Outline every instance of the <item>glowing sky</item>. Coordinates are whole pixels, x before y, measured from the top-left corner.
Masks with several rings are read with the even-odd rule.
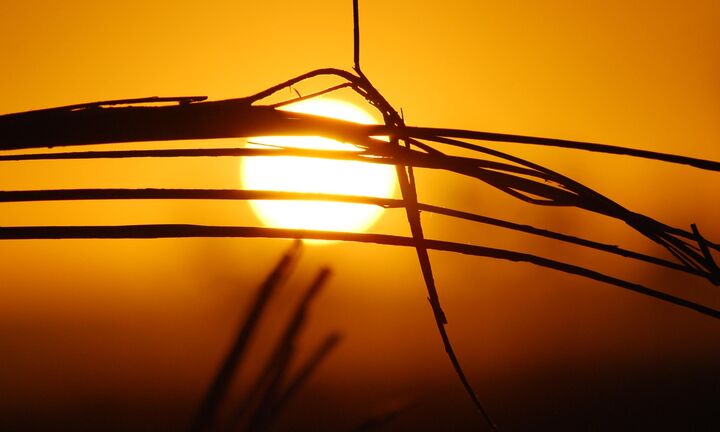
[[[720,4],[716,1],[495,2],[398,0],[362,2],[362,65],[369,77],[411,124],[475,129],[594,141],[720,160]],[[34,421],[77,423],[89,405],[101,416],[88,424],[178,421],[193,409],[219,359],[254,288],[289,243],[279,240],[199,240],[145,241],[14,241],[0,243],[0,400],[0,426],[23,424],[23,411],[39,413]],[[594,407],[619,399],[619,412],[652,393],[654,416],[672,416],[676,393],[690,395],[677,416],[687,417],[710,396],[702,388],[719,388],[720,341],[718,323],[631,293],[524,265],[436,253],[432,259],[458,353],[500,423],[518,427],[546,423],[572,429],[597,413]],[[5,1],[0,8],[0,114],[107,99],[150,96],[207,95],[212,99],[241,97],[320,66],[352,67],[351,2],[329,1],[153,1],[94,2],[70,1]],[[307,411],[333,426],[347,426],[318,405],[323,401],[354,419],[411,398],[429,395],[422,415],[464,427],[476,421],[439,345],[414,251],[367,245],[337,244],[308,250],[296,275],[276,306],[277,314],[289,310],[302,287],[321,264],[331,264],[336,276],[314,309],[307,341],[315,341],[332,328],[345,332],[347,340],[307,389],[309,396],[289,414],[301,425]],[[695,221],[710,239],[720,240],[719,176],[665,164],[575,152],[507,145],[506,149],[587,183],[624,205],[684,228]],[[238,187],[237,160],[227,159],[0,163],[1,190],[86,187]],[[419,171],[420,200],[589,237],[651,253],[659,250],[619,224],[573,210],[530,207],[485,186],[452,176]],[[248,204],[192,201],[2,204],[0,225],[174,223],[255,224]],[[523,250],[593,267],[717,307],[717,289],[706,282],[495,229],[457,223],[435,216],[423,218],[428,237]],[[406,235],[409,231],[401,211],[383,215],[372,230]],[[282,324],[269,320],[270,335]],[[237,145],[232,139],[211,145]]]

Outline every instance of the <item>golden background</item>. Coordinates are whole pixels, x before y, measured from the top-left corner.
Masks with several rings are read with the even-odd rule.
[[[584,140],[720,160],[720,3],[713,1],[514,2],[361,1],[362,69],[411,125],[449,127]],[[251,294],[290,241],[263,239],[188,239],[184,240],[0,241],[0,428],[11,430],[174,430],[185,426],[226,350]],[[527,265],[441,253],[430,254],[458,354],[483,401],[503,430],[651,427],[719,420],[711,407],[720,387],[720,328],[715,320],[613,287]],[[351,1],[153,1],[93,2],[67,1],[7,1],[0,5],[0,114],[92,101],[146,96],[207,95],[211,100],[245,96],[316,67],[352,67]],[[289,430],[346,430],[367,416],[417,399],[422,405],[397,420],[399,429],[471,430],[481,423],[458,383],[440,345],[413,250],[351,243],[307,247],[299,269],[274,304],[254,351],[266,352],[301,290],[321,264],[331,265],[336,275],[313,309],[304,351],[336,328],[346,339],[290,407],[282,423]],[[670,164],[550,148],[492,144],[571,176],[632,209],[685,229],[694,221],[707,238],[720,241],[718,174]],[[89,187],[238,187],[238,160],[230,158],[206,159],[0,163],[0,190]],[[562,231],[665,256],[665,252],[620,223],[570,209],[532,207],[480,183],[445,174],[419,172],[420,200]],[[0,226],[70,224],[189,223],[257,225],[247,203],[121,201],[1,204]],[[718,288],[700,279],[495,228],[423,216],[428,237],[522,250],[594,268],[718,308]],[[402,211],[392,210],[372,230],[408,234]],[[242,372],[247,378],[257,366],[256,361]]]

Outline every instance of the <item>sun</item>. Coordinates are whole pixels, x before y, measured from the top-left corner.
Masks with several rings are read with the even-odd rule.
[[[244,189],[299,192],[307,192],[391,198],[395,191],[395,171],[393,166],[360,162],[298,157],[284,157],[245,157],[241,164],[241,184]],[[373,205],[315,201],[290,201],[265,200],[251,202],[251,208],[264,225],[272,227],[315,230],[360,232],[367,229],[381,216],[382,208]],[[317,98],[302,101],[286,106],[284,110],[328,117],[364,124],[376,124],[376,120],[366,111],[351,103],[329,98]],[[353,145],[322,137],[275,137],[252,137],[250,147],[273,146],[355,152],[359,150]]]

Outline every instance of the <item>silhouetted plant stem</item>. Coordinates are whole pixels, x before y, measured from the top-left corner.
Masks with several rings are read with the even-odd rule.
[[[266,106],[273,108],[279,108],[306,100],[319,97],[336,91],[344,88],[353,87],[353,84],[349,83],[341,83],[341,84],[324,89],[319,91],[304,95],[298,96],[297,98],[291,99],[268,105]]]
[[[353,48],[354,70],[360,71],[360,36],[359,13],[359,4],[358,0],[353,0]]]
[[[262,284],[251,306],[245,319],[240,328],[232,346],[212,382],[193,420],[190,428],[190,432],[199,432],[213,429],[220,404],[225,398],[233,379],[241,363],[248,344],[254,332],[258,322],[270,299],[279,285],[287,278],[293,265],[297,261],[301,248],[301,242],[296,240]]]
[[[260,417],[272,415],[277,416],[280,412],[270,411],[271,405],[275,403],[281,386],[287,375],[290,362],[295,352],[298,336],[305,324],[309,307],[327,281],[332,272],[327,268],[323,268],[308,288],[295,310],[273,352],[244,399],[234,411],[229,424],[228,430],[233,431],[237,429],[241,421],[253,406],[255,406],[254,417]]]
[[[59,145],[156,139],[182,139],[204,137],[220,137],[227,133],[234,136],[249,132],[276,128],[273,133],[323,133],[364,145],[375,154],[390,154],[392,160],[373,160],[366,157],[366,162],[374,162],[421,166],[446,169],[479,179],[507,193],[532,204],[553,205],[572,205],[621,219],[642,233],[665,247],[682,262],[692,268],[710,273],[713,283],[720,283],[720,276],[711,256],[694,251],[685,243],[674,239],[671,235],[680,236],[695,242],[703,242],[712,248],[704,239],[686,231],[668,227],[644,216],[633,213],[580,184],[541,167],[496,151],[482,150],[533,168],[539,177],[548,176],[545,181],[535,181],[497,171],[499,168],[508,172],[521,173],[518,169],[507,165],[492,167],[489,162],[448,156],[440,154],[409,153],[392,150],[387,145],[368,138],[368,126],[278,111],[265,107],[249,106],[255,99],[246,98],[229,101],[189,103],[170,107],[142,107],[102,108],[91,104],[81,105],[94,107],[75,110],[55,109],[0,116],[0,143],[9,148],[24,148],[28,146]],[[400,124],[397,114],[359,71],[359,78],[350,74],[353,83],[386,116],[386,121]],[[444,143],[474,149],[482,147],[453,139],[420,134],[425,138]],[[243,131],[242,123],[232,123],[238,112],[252,114],[245,122],[254,126]],[[340,72],[333,69],[313,71],[317,74],[327,73],[345,76]],[[554,179],[564,182],[564,188],[545,183]],[[1,159],[32,159],[27,156],[6,156]],[[189,155],[192,151],[176,152],[163,155]],[[227,150],[206,153],[216,155],[233,153]],[[701,161],[704,166],[714,166],[717,162]],[[543,199],[531,198],[527,193],[543,196]],[[150,153],[139,151],[134,156]],[[75,154],[63,157],[80,157]]]
[[[698,246],[701,251],[702,255],[705,257],[707,262],[711,263],[712,266],[711,271],[711,275],[714,275],[715,277],[713,281],[716,285],[720,284],[720,269],[715,262],[709,249],[708,244],[702,236],[699,231],[696,224],[694,222],[691,226],[693,233],[698,240]]]
[[[443,345],[447,355],[466,392],[475,406],[485,419],[492,430],[498,430],[484,407],[466,376],[462,367],[456,355],[445,326],[448,322],[441,305],[435,284],[430,261],[422,228],[417,201],[417,196],[412,174],[412,167],[396,166],[397,176],[405,204],[406,213],[410,225],[413,238],[413,245],[416,251],[425,283],[429,296],[428,298]]]
[[[415,247],[414,239],[407,237],[383,234],[355,233],[258,227],[188,225],[184,224],[160,224],[154,225],[86,226],[43,226],[21,227],[0,227],[0,240],[85,239],[127,239],[192,238],[281,238],[349,241],[394,246]],[[582,267],[530,254],[495,248],[437,240],[426,239],[425,244],[428,249],[520,262],[525,262],[594,280],[646,295],[714,318],[720,318],[720,311],[674,296]]]
[[[707,245],[703,237],[673,228],[644,215],[633,212],[601,194],[569,178],[549,169],[514,156],[495,150],[449,138],[435,137],[433,141],[465,148],[499,157],[527,167],[547,177],[545,181],[557,184],[549,187],[533,181],[515,178],[511,175],[503,174],[488,177],[488,173],[462,167],[455,171],[477,178],[507,193],[532,204],[573,206],[621,220],[638,232],[664,247],[684,264],[689,267],[706,274],[708,279],[716,285],[720,285],[720,272],[712,256],[708,254],[699,254],[695,247],[677,236]],[[543,200],[532,198],[528,193],[541,196]]]
[[[308,360],[301,366],[296,374],[290,378],[286,388],[277,397],[269,410],[275,414],[272,416],[258,417],[256,422],[251,422],[248,428],[249,432],[261,431],[269,429],[278,417],[288,403],[305,384],[321,364],[337,346],[342,341],[342,335],[339,333],[330,333],[323,341],[311,354]]]
[[[134,200],[138,199],[203,200],[306,200],[339,202],[375,205],[385,209],[404,208],[406,202],[398,199],[345,195],[275,191],[222,189],[71,189],[59,190],[0,191],[0,203],[20,202],[91,200]],[[439,206],[418,203],[417,208],[421,211],[504,228],[561,241],[638,260],[694,275],[709,278],[708,274],[687,264],[680,264],[660,258],[624,249],[620,247],[530,226]],[[711,243],[709,247],[718,247]]]
[[[586,204],[582,206],[593,211],[598,210],[603,214],[621,219],[637,230],[639,226],[642,235],[648,235],[677,255],[673,250],[685,248],[682,243],[678,243],[671,239],[665,240],[655,236],[652,231],[657,230],[695,242],[702,243],[711,248],[718,250],[720,246],[702,237],[698,237],[691,232],[661,224],[652,219],[627,210],[597,193],[563,176],[516,157],[475,145],[444,138],[436,138],[438,142],[454,143],[532,167],[533,173],[523,172],[520,168],[483,160],[438,154],[424,154],[407,150],[403,152],[383,150],[377,148],[373,151],[353,152],[325,151],[300,149],[182,149],[78,152],[12,155],[0,155],[0,160],[50,160],[142,157],[198,157],[245,156],[300,156],[362,161],[371,163],[394,164],[400,163],[414,166],[443,169],[479,179],[519,198],[531,203],[549,205],[551,201],[540,202],[522,195],[510,189],[503,181],[510,180],[514,182],[519,180],[493,171],[497,169],[529,175],[548,175],[544,182],[561,181],[593,200],[595,204]],[[716,267],[709,261],[701,266],[708,270]],[[694,253],[692,260],[701,259],[705,262],[708,258]],[[677,247],[672,248],[668,241],[674,242]],[[689,262],[685,259],[678,257],[682,262]],[[527,181],[517,184],[528,185]],[[651,230],[642,229],[643,225]]]
[[[397,133],[420,139],[430,139],[437,136],[453,138],[470,139],[488,141],[538,145],[581,150],[603,153],[629,156],[687,165],[705,170],[720,171],[720,162],[711,161],[695,158],[652,151],[602,144],[551,138],[546,138],[529,136],[456,129],[421,127],[410,126],[397,131]],[[382,133],[391,133],[391,130],[386,130]]]
[[[135,101],[150,101],[155,98],[97,102],[0,116],[0,149],[21,149],[58,146],[160,140],[245,137],[264,135],[321,135],[359,144],[367,143],[367,137],[389,135],[401,138],[426,139],[441,137],[542,145],[630,156],[687,165],[706,170],[720,171],[720,162],[657,152],[609,145],[557,139],[466,130],[392,125],[359,125],[354,123],[277,110],[269,106],[253,106],[252,104],[296,83],[322,75],[333,75],[346,80],[355,91],[375,105],[376,94],[371,95],[363,86],[363,75],[358,76],[340,69],[324,67],[298,76],[249,97],[203,103],[204,97],[176,98],[157,98],[164,100],[184,100],[180,105],[159,107],[143,106],[115,107],[120,103],[131,103]]]
[[[454,350],[446,330],[447,319],[441,305],[434,279],[432,268],[423,232],[412,165],[406,165],[398,163],[395,167],[403,201],[415,248],[428,294],[428,300],[446,352],[450,361],[466,392],[475,406],[493,431],[498,429],[490,417],[467,378]],[[366,99],[381,112],[386,126],[390,125],[403,129],[405,125],[404,120],[378,90],[373,85],[361,70],[360,63],[359,38],[359,15],[358,0],[353,0],[353,11],[355,34],[355,68],[360,80],[359,87],[367,93]],[[400,149],[400,142],[397,134],[389,134],[391,148]]]

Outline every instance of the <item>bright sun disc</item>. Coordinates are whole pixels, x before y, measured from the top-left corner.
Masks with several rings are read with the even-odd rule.
[[[250,190],[261,190],[320,193],[391,198],[394,193],[395,185],[394,168],[390,165],[312,158],[284,157],[248,157],[243,159],[241,172],[242,188]],[[265,226],[299,229],[337,231],[362,231],[370,227],[380,216],[382,208],[373,205],[315,201],[287,201],[266,200],[250,202],[252,209]],[[317,98],[303,101],[287,106],[284,110],[328,117],[364,124],[376,124],[375,120],[369,113],[350,103],[328,98]],[[354,145],[322,137],[278,137],[252,137],[250,146],[254,148],[272,148],[267,146],[348,151],[359,151]]]

